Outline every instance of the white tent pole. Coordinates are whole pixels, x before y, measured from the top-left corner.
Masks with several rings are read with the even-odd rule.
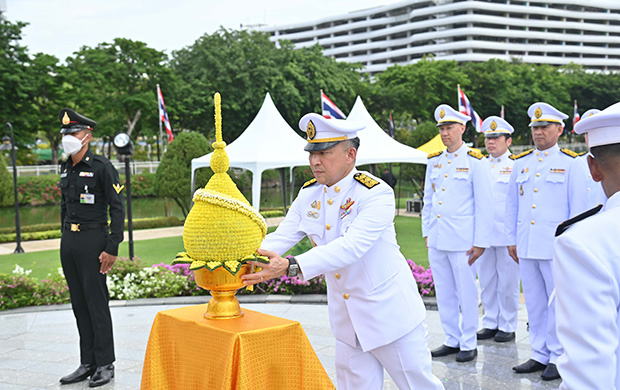
[[[256,170],[252,170],[252,206],[258,211],[260,211],[261,183],[262,171],[258,167]]]

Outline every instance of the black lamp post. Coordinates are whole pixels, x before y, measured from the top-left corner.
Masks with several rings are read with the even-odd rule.
[[[130,163],[133,152],[133,144],[128,134],[123,132],[116,134],[113,140],[113,143],[120,158],[122,156],[121,162],[124,158],[125,165],[126,185],[125,185],[127,197],[127,212],[129,244],[129,257],[132,261],[134,258],[133,231],[132,220],[131,188],[131,174]]]
[[[10,138],[6,133],[6,128],[5,130],[5,134],[2,139],[2,143],[0,146],[0,150],[4,151],[11,150],[11,161],[13,169],[14,189],[15,222],[16,230],[16,243],[17,245],[14,253],[25,253],[21,245],[21,232],[19,212],[18,196],[17,183],[17,170],[16,163],[15,144],[12,124],[9,122],[5,122],[6,126],[10,131]]]

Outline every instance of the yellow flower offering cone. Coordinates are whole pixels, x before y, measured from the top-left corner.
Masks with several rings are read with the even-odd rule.
[[[226,144],[222,138],[221,115],[221,96],[217,92],[214,97],[215,111],[216,141],[212,144],[214,151],[211,160],[211,168],[215,172],[205,187],[197,190],[193,198],[194,204],[186,219],[183,234],[184,245],[187,253],[180,253],[174,263],[191,263],[190,269],[194,271],[196,282],[200,287],[211,290],[212,297],[205,318],[235,318],[242,315],[238,301],[234,296],[237,289],[243,287],[240,276],[251,272],[251,266],[244,263],[250,260],[256,260],[266,262],[266,258],[257,255],[256,252],[265,236],[267,228],[264,218],[243,196],[228,174],[229,162],[225,149]]]

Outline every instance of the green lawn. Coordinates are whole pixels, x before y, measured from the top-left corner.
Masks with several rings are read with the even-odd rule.
[[[32,270],[31,276],[38,279],[44,278],[50,273],[54,273],[60,266],[60,256],[57,250],[16,254],[0,255],[0,273],[11,273],[16,264],[27,270]],[[428,261],[424,241],[421,235],[421,222],[419,218],[404,217],[400,216],[395,218],[395,225],[398,242],[405,257],[412,260],[421,265],[428,266]],[[134,250],[135,256],[140,258],[146,266],[163,262],[169,264],[173,260],[177,253],[184,250],[182,236],[147,240],[134,241]],[[119,257],[129,257],[128,242],[123,242],[119,249]]]

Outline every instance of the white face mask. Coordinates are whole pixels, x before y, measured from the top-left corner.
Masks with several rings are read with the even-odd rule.
[[[65,135],[62,139],[63,150],[67,153],[71,155],[75,154],[81,150],[84,144],[83,142],[86,137],[82,140],[81,140],[74,136],[70,135]]]

